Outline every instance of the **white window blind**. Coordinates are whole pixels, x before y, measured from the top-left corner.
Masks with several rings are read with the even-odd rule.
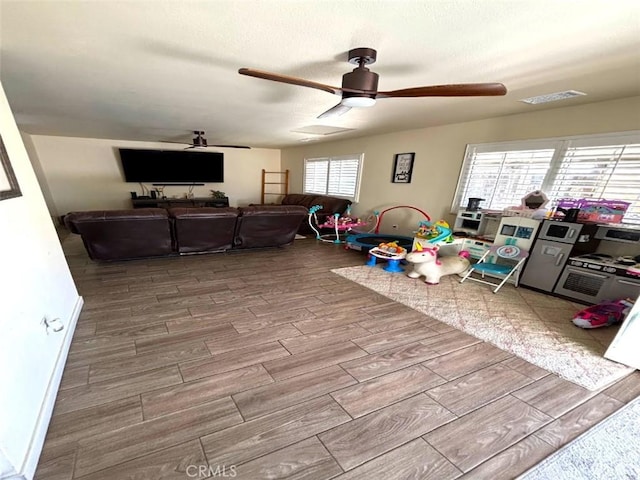
[[[311,194],[323,194],[347,198],[356,201],[359,193],[359,186],[362,164],[362,154],[336,157],[305,159],[304,185],[303,187],[304,193]]]
[[[470,197],[484,198],[483,208],[498,210],[521,204],[521,199],[525,194],[534,190],[544,190],[552,203],[562,198],[619,200],[631,203],[623,221],[629,223],[640,223],[640,131],[626,134],[578,137],[498,144],[468,145],[453,204],[452,212],[464,207]]]
[[[486,208],[500,210],[512,206],[520,205],[522,197],[531,191],[539,189],[551,164],[554,149],[540,149],[538,150],[524,150],[481,152],[475,151],[471,154],[466,171],[465,187],[461,196],[463,201],[473,197],[486,199],[482,205]]]
[[[326,194],[328,170],[329,170],[329,158],[325,159],[314,159],[305,161],[304,193],[321,194]]]
[[[550,190],[552,198],[584,198],[629,201],[631,205],[625,216],[625,222],[640,223],[640,144],[631,145],[618,145],[568,148],[560,163],[557,175],[553,178],[553,182]]]

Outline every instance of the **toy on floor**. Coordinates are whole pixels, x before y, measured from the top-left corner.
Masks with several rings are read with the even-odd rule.
[[[457,256],[438,257],[439,246],[435,245],[431,247],[427,247],[417,244],[415,250],[406,255],[406,261],[413,264],[413,270],[407,274],[411,278],[425,277],[425,283],[433,285],[438,284],[442,276],[453,274],[460,274],[464,272],[470,267],[469,256],[469,252],[465,251],[461,251]]]
[[[572,321],[576,326],[587,329],[604,327],[618,324],[622,322],[631,309],[634,303],[631,299],[622,299],[615,301],[609,301],[594,305],[578,312]]]
[[[376,265],[376,258],[384,259],[388,261],[387,265],[383,269],[386,271],[396,273],[404,271],[400,265],[400,260],[404,259],[408,251],[403,247],[399,245],[397,241],[393,241],[386,243],[381,243],[376,247],[369,250],[369,256],[366,265],[372,267]]]
[[[316,234],[316,239],[321,241],[339,244],[345,242],[340,237],[341,233],[346,235],[350,232],[352,228],[367,224],[360,219],[351,216],[351,205],[348,205],[344,217],[337,213],[327,217],[324,223],[318,224],[316,212],[323,208],[319,205],[314,205],[309,209],[308,222],[310,226]],[[335,234],[320,234],[319,229],[330,229],[334,230]]]
[[[414,232],[416,237],[426,240],[430,243],[446,242],[451,243],[453,240],[452,232],[448,223],[443,220],[439,220],[433,224],[429,221],[420,221],[418,230]]]
[[[360,218],[352,217],[351,214],[351,205],[348,205],[344,215],[336,214],[332,216],[327,217],[324,224],[318,225],[322,228],[335,228],[336,225],[339,228],[353,228],[353,226],[360,226],[364,224]]]
[[[398,209],[411,209],[416,211],[423,215],[427,221],[431,220],[430,216],[425,212],[416,207],[404,205],[399,205],[383,210],[382,212],[374,211],[375,221],[375,225],[373,229],[367,233],[357,233],[355,229],[353,234],[348,236],[346,240],[346,248],[366,252],[382,242],[389,242],[396,241],[402,245],[410,249],[413,242],[413,238],[404,236],[384,234],[379,233],[381,222],[386,212]]]
[[[380,243],[375,249],[375,250],[383,252],[387,254],[392,255],[406,254],[406,249],[399,245],[397,241],[393,241],[386,243]]]

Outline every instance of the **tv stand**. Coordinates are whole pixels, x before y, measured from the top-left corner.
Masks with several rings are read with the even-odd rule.
[[[167,198],[163,199],[157,198],[156,199],[148,198],[144,199],[138,198],[131,200],[133,208],[163,208],[184,207],[189,208],[196,207],[213,207],[220,208],[229,206],[229,201],[228,197],[220,198],[203,197],[199,198]]]

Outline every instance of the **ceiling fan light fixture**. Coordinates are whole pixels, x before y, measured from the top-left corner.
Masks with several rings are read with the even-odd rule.
[[[342,103],[338,104],[317,117],[318,119],[335,117],[343,115],[352,108]]]
[[[371,107],[376,103],[376,99],[371,97],[365,96],[353,96],[349,97],[342,98],[341,104],[348,107]]]

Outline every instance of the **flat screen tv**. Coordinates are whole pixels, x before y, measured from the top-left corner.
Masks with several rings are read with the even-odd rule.
[[[121,161],[126,182],[147,183],[224,183],[224,154],[219,152],[203,152],[164,150],[127,149],[119,149]]]

